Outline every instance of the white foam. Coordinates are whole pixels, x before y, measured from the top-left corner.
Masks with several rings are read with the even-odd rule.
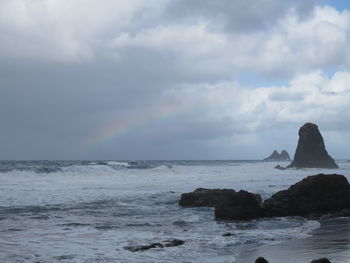
[[[113,166],[128,167],[130,167],[130,164],[127,162],[112,161],[108,161],[107,164]]]
[[[175,258],[179,261],[202,262],[228,262],[232,261],[239,245],[244,247],[247,242],[251,242],[255,245],[276,243],[291,239],[306,238],[321,225],[317,221],[294,218],[263,219],[245,223],[224,223],[215,221],[213,209],[209,208],[189,209],[181,209],[174,200],[180,198],[180,193],[192,191],[198,187],[244,189],[262,194],[267,197],[279,190],[284,189],[306,176],[325,171],[310,169],[281,171],[274,169],[275,163],[240,163],[240,165],[174,165],[170,169],[166,164],[153,169],[115,169],[108,165],[75,165],[63,168],[61,172],[38,175],[34,172],[13,171],[6,173],[0,173],[0,206],[18,206],[59,205],[58,207],[78,207],[67,212],[63,209],[49,213],[47,221],[18,216],[14,220],[10,218],[1,220],[0,261],[16,252],[25,255],[41,255],[36,261],[59,262],[51,257],[67,254],[77,255],[71,262],[93,262],[94,257],[103,262],[113,262],[116,258],[126,262],[170,262]],[[127,245],[144,245],[173,238],[185,239],[186,246],[147,251],[143,253],[132,253],[122,248]],[[78,222],[86,225],[65,230],[61,223]],[[89,203],[101,200],[111,200],[111,205],[104,210],[104,203],[93,206]],[[340,163],[343,174],[350,175],[350,165]],[[112,226],[111,230],[99,230],[95,228],[96,224]],[[79,204],[86,204],[91,207],[88,212],[79,208]],[[23,228],[26,230],[6,233],[8,228]],[[230,237],[221,237],[228,232],[235,234]]]

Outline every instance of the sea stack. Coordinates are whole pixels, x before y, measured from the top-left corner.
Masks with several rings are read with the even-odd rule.
[[[281,153],[278,153],[278,151],[274,150],[272,154],[268,157],[263,159],[263,161],[290,161],[290,158],[288,152],[286,150],[282,150]]]
[[[293,162],[286,168],[293,168],[291,167],[300,168],[338,168],[338,166],[335,162],[333,158],[327,153],[322,135],[320,133],[317,125],[312,123],[305,123],[299,130],[299,139]]]

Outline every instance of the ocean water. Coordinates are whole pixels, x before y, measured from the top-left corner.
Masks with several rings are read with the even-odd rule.
[[[253,220],[244,222],[223,222],[214,220],[214,210],[210,208],[180,208],[178,204],[181,193],[192,191],[198,187],[243,189],[261,194],[264,199],[306,177],[319,173],[340,173],[350,179],[350,163],[346,161],[338,161],[340,170],[305,169],[280,171],[273,168],[277,164],[287,165],[284,163],[249,161],[75,161],[0,161],[0,262],[176,262],[232,262],[245,263],[254,262],[253,258],[262,254],[275,255],[273,263],[294,262],[292,255],[298,254],[298,262],[308,262],[316,256],[327,256],[334,262],[343,263],[350,262],[350,218],[328,218],[317,220],[310,220],[298,217],[291,217]],[[177,247],[157,248],[141,252],[131,252],[125,249],[126,246],[146,245],[157,242],[164,242],[172,239],[182,239],[186,244]],[[222,237],[229,231],[233,236]],[[278,253],[284,260],[279,262]]]

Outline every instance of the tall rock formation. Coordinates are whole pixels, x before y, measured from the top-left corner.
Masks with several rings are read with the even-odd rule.
[[[299,130],[299,139],[293,162],[286,168],[290,168],[292,167],[299,168],[338,168],[338,166],[335,162],[333,158],[327,153],[323,139],[323,138],[318,129],[318,126],[312,123],[305,123]]]

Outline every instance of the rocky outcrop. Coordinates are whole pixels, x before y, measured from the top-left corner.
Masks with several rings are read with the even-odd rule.
[[[311,263],[331,263],[329,259],[327,258],[319,258],[321,259],[312,260]]]
[[[133,252],[135,252],[148,250],[154,248],[161,248],[178,246],[183,245],[185,242],[182,240],[177,239],[173,239],[173,240],[166,241],[165,243],[153,243],[149,245],[134,246],[130,246],[124,247],[124,249]]]
[[[281,153],[278,153],[278,151],[274,150],[272,154],[268,157],[262,160],[265,161],[289,161],[290,159],[290,157],[287,151],[286,150],[282,150]]]
[[[262,204],[260,195],[255,194],[242,190],[238,192],[228,189],[208,189],[200,188],[195,190],[194,192],[182,194],[179,204],[184,207],[198,207],[202,206],[215,207],[215,218],[219,220],[246,220],[264,217],[297,216],[319,216],[327,214],[342,215],[348,215],[350,210],[350,186],[348,180],[343,175],[335,174],[317,174],[319,175],[310,176],[291,186],[289,189],[280,191],[273,195]]]
[[[218,203],[215,207],[215,218],[221,220],[246,220],[251,219],[258,218],[262,216],[261,199],[260,195],[255,194],[242,190],[236,193],[231,195],[226,199],[222,202]]]
[[[290,168],[292,167],[299,168],[338,168],[338,166],[335,162],[333,158],[327,153],[323,139],[321,134],[318,129],[317,125],[310,123],[305,123],[299,130],[299,139],[293,162],[286,168]]]
[[[200,207],[204,206],[209,207],[215,207],[215,218],[222,220],[244,220],[256,218],[260,217],[262,213],[261,208],[261,199],[260,195],[255,194],[242,190],[238,192],[234,190],[228,189],[213,189],[198,188],[194,192],[182,194],[179,203],[180,206],[187,207]]]
[[[343,209],[350,208],[350,186],[347,180],[343,175],[335,174],[319,174],[314,176],[310,176],[291,186],[289,189],[280,191],[275,194],[264,202],[263,207],[265,216],[271,217],[276,216],[303,216],[313,214],[321,215],[322,214],[339,211]]]
[[[237,192],[231,189],[212,189],[198,188],[194,191],[189,193],[185,193],[181,195],[181,198],[179,202],[179,205],[183,207],[203,207],[201,206],[210,207],[214,207],[218,204],[222,202],[231,195],[235,194]]]

